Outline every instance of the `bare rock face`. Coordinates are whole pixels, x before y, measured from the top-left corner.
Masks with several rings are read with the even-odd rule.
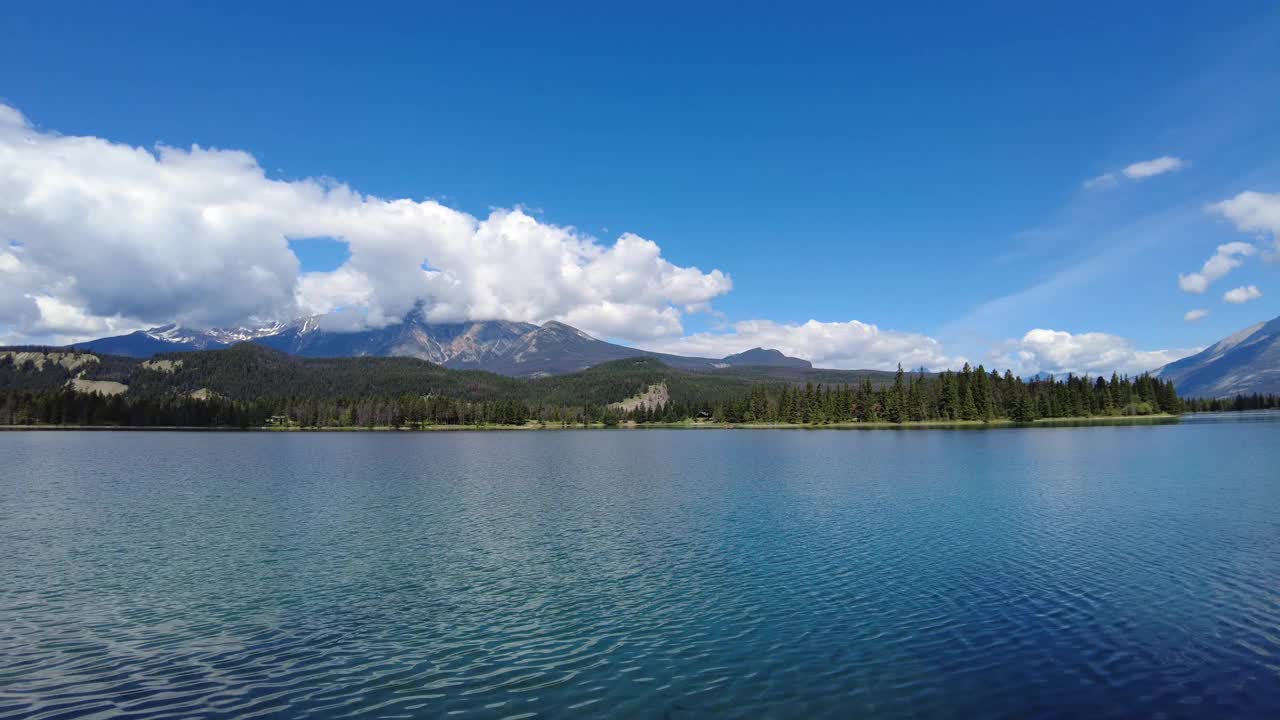
[[[71,351],[67,352],[53,352],[14,350],[0,351],[0,359],[9,359],[16,366],[21,366],[30,362],[37,371],[43,371],[46,365],[56,365],[62,367],[72,373],[89,365],[101,362],[97,356],[89,353]]]
[[[611,408],[625,412],[630,412],[642,408],[649,410],[659,409],[671,401],[667,386],[664,382],[658,384],[650,385],[643,393],[610,405]]]
[[[182,360],[157,359],[159,360],[150,360],[144,361],[139,365],[144,369],[172,374],[182,367]]]
[[[88,380],[77,377],[68,381],[68,384],[74,391],[82,393],[95,393],[107,396],[123,394],[128,390],[128,385],[114,381],[100,380]]]

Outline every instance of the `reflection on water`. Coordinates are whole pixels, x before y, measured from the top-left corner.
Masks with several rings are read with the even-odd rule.
[[[630,717],[1280,717],[1280,539],[1279,412],[1188,416],[1175,424],[911,433],[697,431],[389,434],[0,433],[0,717],[46,718],[78,716],[287,717],[495,717],[603,715]]]
[[[1184,423],[1206,424],[1211,423],[1235,424],[1244,423],[1273,423],[1280,422],[1280,410],[1253,410],[1255,411],[1227,412],[1193,413],[1182,415],[1179,420]]]

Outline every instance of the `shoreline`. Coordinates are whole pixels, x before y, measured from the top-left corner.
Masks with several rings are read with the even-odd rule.
[[[115,431],[297,433],[353,432],[360,433],[482,432],[503,431],[624,430],[673,429],[690,430],[949,430],[1018,429],[1127,425],[1176,424],[1181,416],[1168,413],[1142,416],[1107,416],[1041,419],[1028,422],[1017,422],[1006,419],[987,421],[936,421],[806,424],[768,423],[730,423],[699,421],[685,421],[674,423],[622,423],[609,427],[602,423],[584,424],[530,423],[522,425],[430,425],[418,427],[393,427],[389,426],[359,427],[329,426],[305,427],[157,426],[61,425],[0,425],[0,431],[84,431],[107,432]]]

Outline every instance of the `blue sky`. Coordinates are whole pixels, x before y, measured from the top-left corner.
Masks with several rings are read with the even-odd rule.
[[[330,178],[378,198],[431,199],[480,219],[497,209],[520,208],[543,224],[574,227],[608,247],[625,231],[649,239],[674,266],[722,270],[733,282],[703,309],[680,310],[680,337],[721,334],[746,321],[841,323],[852,320],[935,339],[949,356],[982,361],[1034,328],[1113,335],[1144,351],[1194,348],[1280,312],[1279,265],[1265,261],[1271,230],[1241,230],[1239,221],[1205,208],[1245,192],[1280,193],[1280,14],[1273,3],[1178,4],[929,4],[897,8],[791,3],[713,5],[499,4],[261,7],[256,3],[87,5],[51,2],[10,7],[0,38],[0,98],[41,132],[99,138],[129,146],[244,150],[274,179]],[[1259,249],[1200,295],[1180,290],[1177,276],[1199,270],[1221,244],[1253,242]],[[330,271],[348,258],[342,243],[293,241],[303,271]],[[1178,158],[1182,167],[1138,180],[1125,176],[1124,167],[1161,157]],[[145,322],[155,314],[85,301],[98,316]],[[12,336],[69,335],[47,323],[22,325],[12,310]],[[1225,290],[1253,285],[1262,297],[1240,304],[1222,301]],[[601,323],[611,337],[642,345],[647,338]],[[679,338],[654,336],[647,345],[680,348]],[[1087,180],[1110,174],[1116,181],[1087,189]],[[1210,312],[1195,323],[1183,319],[1193,308]],[[689,349],[722,347],[705,337]]]

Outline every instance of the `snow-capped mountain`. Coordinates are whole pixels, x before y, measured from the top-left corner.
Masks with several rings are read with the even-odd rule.
[[[542,325],[498,320],[454,323],[428,323],[415,311],[399,323],[376,329],[347,332],[324,330],[321,317],[301,318],[292,322],[250,327],[195,330],[172,325],[81,343],[75,347],[111,354],[146,357],[160,353],[224,348],[239,342],[252,342],[297,355],[314,357],[391,356],[415,357],[451,368],[483,370],[516,377],[533,377],[574,372],[608,361],[634,357],[654,357],[676,368],[707,370],[735,366],[810,368],[808,361],[788,357],[779,352],[758,348],[722,359],[699,358],[661,354],[602,341],[566,324],[552,321]]]
[[[176,324],[168,324],[139,332],[143,335],[159,342],[189,345],[194,348],[205,349],[220,342],[214,335],[212,331],[207,332],[189,329]]]
[[[219,328],[204,330],[188,328],[175,324],[168,324],[119,336],[108,337],[77,344],[76,347],[104,353],[137,357],[145,357],[166,352],[217,349],[227,347],[233,344],[276,335],[292,327],[315,323],[314,318],[305,318],[289,323],[272,323],[253,327]]]
[[[1185,397],[1215,398],[1258,393],[1280,393],[1280,317],[1267,322],[1260,322],[1222,340],[1199,353],[1166,365],[1154,373],[1160,377],[1173,381],[1179,394]]]
[[[228,345],[279,334],[292,326],[300,324],[304,328],[310,326],[314,329],[315,318],[304,318],[290,323],[277,322],[255,327],[217,328],[205,331],[204,335],[218,342]]]
[[[298,323],[305,323],[314,319],[308,318],[290,323],[277,322],[255,327],[216,328],[205,330],[195,330],[175,324],[163,325],[136,333],[161,342],[183,344],[202,349],[248,341],[267,336],[275,335]]]

